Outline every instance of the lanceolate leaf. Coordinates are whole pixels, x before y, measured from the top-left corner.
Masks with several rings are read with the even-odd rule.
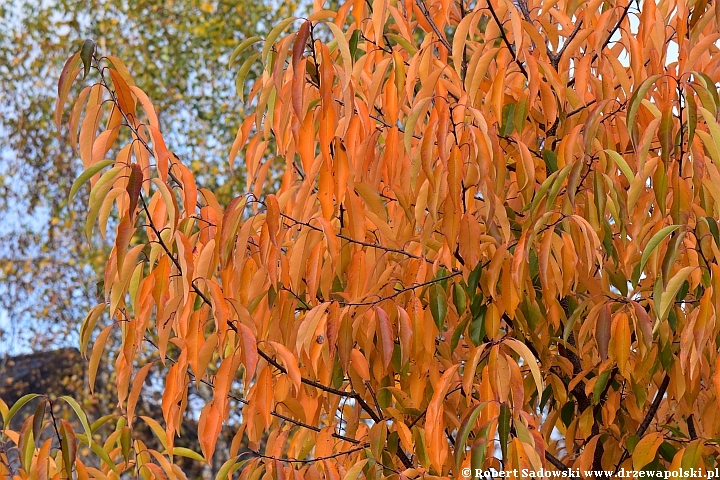
[[[430,307],[434,321],[439,331],[443,332],[444,323],[447,315],[447,300],[445,291],[440,285],[433,285],[430,290]]]
[[[87,445],[91,447],[93,446],[92,437],[92,432],[86,415],[82,407],[78,404],[76,400],[69,396],[59,397],[66,402],[71,406],[74,411],[84,430],[87,437]]]
[[[507,403],[502,403],[500,406],[500,412],[498,418],[498,425],[499,441],[503,460],[507,460],[507,450],[509,439],[511,416],[510,408]]]
[[[30,393],[25,395],[20,398],[11,406],[6,415],[3,416],[3,428],[6,429],[10,427],[10,423],[17,412],[26,404],[30,401],[38,397],[38,394]]]
[[[455,463],[457,468],[460,468],[461,463],[466,452],[465,448],[468,437],[473,428],[474,427],[478,417],[482,411],[486,404],[484,403],[479,403],[471,409],[461,423],[456,437],[455,450]]]
[[[267,60],[269,53],[273,47],[274,43],[279,36],[290,24],[296,20],[294,17],[292,17],[283,20],[276,25],[269,33],[265,39],[265,43],[261,52],[262,56],[262,60],[263,64],[267,64]]]
[[[239,44],[233,51],[229,59],[229,64],[231,68],[234,65],[237,58],[248,48],[254,44],[262,40],[259,36],[251,36]]]
[[[88,38],[83,44],[80,55],[83,65],[83,78],[87,77],[91,67],[91,62],[96,46],[96,42]]]
[[[627,119],[626,123],[631,137],[634,139],[635,132],[637,131],[635,120],[638,110],[646,94],[655,83],[662,75],[657,74],[649,77],[641,83],[639,87],[633,93],[629,101],[626,119]]]
[[[689,266],[681,269],[668,281],[667,286],[662,293],[662,296],[654,298],[657,313],[660,320],[664,320],[667,316],[671,307],[674,304],[676,295],[685,281],[687,277],[696,267]]]
[[[671,225],[663,228],[655,234],[652,237],[645,247],[642,255],[639,268],[641,273],[643,271],[646,264],[650,256],[664,239],[673,232],[682,227],[678,225]]]
[[[87,169],[74,181],[69,194],[68,199],[68,203],[70,202],[81,186],[101,170],[110,165],[114,164],[114,160],[110,159],[106,159],[101,161],[94,164]]]

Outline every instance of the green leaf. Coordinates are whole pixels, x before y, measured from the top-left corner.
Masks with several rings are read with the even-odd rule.
[[[571,172],[574,165],[572,163],[571,165],[567,165],[557,173],[557,177],[553,180],[552,185],[547,193],[546,207],[547,211],[552,210],[557,195],[564,183],[566,179]]]
[[[668,103],[668,106],[663,110],[662,114],[661,121],[657,135],[661,145],[661,157],[663,162],[664,162],[666,166],[669,160],[671,151],[674,150],[672,129],[673,125],[673,118],[672,105]]]
[[[71,188],[70,193],[68,199],[68,203],[70,202],[81,186],[101,170],[106,167],[113,164],[115,161],[111,159],[106,159],[96,163],[92,165],[81,174],[74,182]]]
[[[698,79],[702,81],[706,87],[707,91],[711,96],[713,101],[713,115],[716,115],[718,106],[720,106],[720,97],[717,90],[715,83],[706,73],[702,72],[694,71],[693,74],[697,75]]]
[[[69,404],[75,412],[79,420],[85,431],[87,438],[88,446],[92,447],[92,431],[88,422],[87,416],[81,407],[76,400],[71,397],[67,396],[63,396],[59,399],[63,400]]]
[[[574,309],[569,319],[565,324],[563,334],[563,342],[566,343],[573,328],[582,313],[586,308],[589,302],[588,300],[584,301],[584,302]]]
[[[697,468],[701,459],[703,451],[702,440],[695,440],[686,447],[682,457],[681,464],[681,468],[685,470],[689,470]]]
[[[266,65],[268,56],[275,42],[278,37],[290,24],[297,19],[294,17],[290,17],[280,22],[270,31],[265,40],[265,43],[262,50],[262,59],[263,65]]]
[[[457,346],[459,342],[460,336],[462,335],[471,319],[471,315],[467,315],[464,320],[459,323],[453,332],[451,339],[451,347],[450,351],[454,351]]]
[[[631,169],[623,157],[617,152],[608,148],[603,151],[608,154],[613,160],[628,180],[628,181],[632,183],[635,177]]]
[[[229,459],[222,465],[217,474],[215,478],[217,480],[227,480],[232,478],[232,474],[244,465],[248,460],[237,461],[240,455],[238,455]],[[174,447],[173,451],[175,452],[179,447]],[[206,460],[204,459],[201,461],[206,462]]]
[[[173,449],[173,455],[177,455],[188,458],[196,460],[204,463],[205,459],[198,453],[188,448],[184,447],[180,447],[174,446]]]
[[[676,453],[677,453],[677,449],[671,444],[667,442],[663,442],[659,447],[658,451],[663,459],[668,462],[672,462]]]
[[[424,468],[429,469],[431,464],[428,454],[426,446],[424,430],[416,426],[414,426],[412,430],[413,434],[413,441],[415,445],[416,452],[415,453],[420,463]]]
[[[688,116],[687,115],[688,127],[688,144],[691,145],[694,137],[697,124],[698,117],[697,106],[694,99],[694,95],[689,91],[685,96],[685,98]]]
[[[542,153],[543,159],[545,163],[548,172],[553,173],[558,170],[557,160],[557,156],[555,152],[550,150],[546,149]]]
[[[634,131],[636,127],[635,120],[639,107],[648,91],[652,86],[662,75],[660,73],[649,77],[644,81],[640,85],[633,93],[629,101],[626,119],[627,128],[631,138],[634,139]]]
[[[237,94],[241,102],[244,101],[244,89],[245,79],[247,76],[253,63],[254,63],[260,54],[256,53],[248,58],[243,64],[239,70],[235,82],[236,86]]]
[[[471,468],[473,472],[477,470],[482,470],[484,465],[486,455],[487,445],[486,434],[487,436],[487,428],[483,428],[476,438],[477,438],[473,444],[471,448]]]
[[[634,434],[628,437],[625,443],[625,445],[628,451],[628,453],[632,454],[633,453],[635,448],[639,442],[640,441],[640,437],[638,435]]]
[[[640,263],[640,272],[642,272],[650,256],[662,241],[671,233],[680,228],[680,225],[672,225],[663,228],[652,237],[645,248],[642,255]]]
[[[514,117],[515,103],[510,103],[503,106],[502,113],[502,125],[500,129],[500,136],[507,136],[511,134],[514,128]]]
[[[457,433],[455,445],[455,457],[456,467],[459,468],[464,456],[468,436],[474,425],[480,413],[481,413],[487,402],[483,402],[476,405],[470,410],[461,423]]]
[[[90,447],[94,453],[120,477],[120,473],[117,469],[117,467],[111,459],[106,451],[97,443],[92,443]],[[86,435],[82,434],[77,434],[76,436],[78,440],[82,442],[87,444],[90,440]]]
[[[666,318],[678,292],[682,286],[690,272],[697,267],[689,266],[683,268],[677,272],[673,278],[668,281],[666,290],[662,292],[660,298],[654,298],[656,310],[660,320],[662,320]]]
[[[685,234],[685,232],[679,232],[677,235],[673,234],[673,236],[669,242],[661,266],[661,270],[664,288],[666,288],[669,274],[674,264],[676,259]]]
[[[607,370],[600,374],[594,385],[593,392],[593,403],[597,405],[600,401],[600,398],[608,382],[610,374],[610,370]]]
[[[90,71],[91,65],[92,56],[95,50],[96,42],[90,39],[86,39],[83,44],[80,55],[80,59],[82,60],[83,64],[84,71],[83,80]]]
[[[3,419],[3,429],[8,428],[12,419],[17,412],[26,404],[30,401],[38,397],[38,394],[31,393],[25,395],[18,399],[15,403],[9,410],[7,414]]]
[[[569,400],[561,409],[560,414],[561,419],[565,426],[568,427],[572,421],[575,415],[575,403],[573,400]]]
[[[233,67],[237,58],[248,48],[252,45],[262,40],[259,36],[253,36],[248,38],[239,44],[233,51],[230,57],[229,62],[229,66]]]
[[[483,343],[483,339],[486,335],[485,324],[485,317],[487,310],[487,306],[483,303],[479,308],[477,315],[474,315],[473,319],[470,324],[468,333],[470,338],[474,345],[478,346]],[[478,299],[481,297],[477,297]]]
[[[447,314],[447,300],[445,290],[436,284],[430,288],[430,307],[432,315],[439,332],[442,333],[444,330],[444,325]]]
[[[69,423],[64,420],[60,420],[60,424],[61,448],[64,468],[68,475],[68,478],[72,478],[71,472],[75,463],[77,452],[76,436]]]
[[[507,461],[507,450],[509,437],[511,416],[509,407],[507,403],[502,403],[500,407],[500,411],[498,419],[498,430],[500,446],[501,448],[503,461]]]
[[[47,399],[45,398],[39,402],[33,415],[33,438],[39,439],[41,434],[46,407],[47,403]]]
[[[352,59],[356,61],[358,57],[357,53],[359,40],[361,35],[361,31],[359,29],[355,29],[350,39],[349,43],[349,47]]]
[[[92,432],[96,432],[99,428],[110,420],[117,417],[116,416],[115,414],[109,414],[103,416],[97,420],[92,423],[90,427]]]
[[[458,315],[462,315],[465,311],[467,306],[467,299],[465,291],[463,287],[458,282],[453,285],[453,302],[457,309]]]
[[[478,263],[475,267],[470,273],[468,279],[468,283],[466,289],[469,298],[472,302],[474,300],[479,282],[482,267],[482,263]]]
[[[400,35],[391,33],[388,33],[384,35],[390,39],[394,41],[398,44],[404,49],[413,57],[417,52],[417,48],[410,43],[407,39]]]

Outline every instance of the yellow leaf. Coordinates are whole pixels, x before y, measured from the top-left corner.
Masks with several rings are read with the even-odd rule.
[[[633,467],[637,472],[654,460],[657,450],[664,440],[662,432],[653,432],[643,437],[635,447],[632,456]]]

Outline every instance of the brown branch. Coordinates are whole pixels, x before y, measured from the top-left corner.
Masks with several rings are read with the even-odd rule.
[[[548,55],[550,59],[552,65],[555,70],[558,71],[560,61],[562,57],[568,46],[576,36],[580,30],[583,23],[583,19],[580,19],[573,30],[567,38],[565,42],[561,48],[558,52],[554,54],[550,52],[548,46]]]
[[[640,438],[644,435],[658,410],[664,396],[669,385],[670,379],[669,374],[666,374],[648,411],[645,416],[642,423],[638,429],[637,434]]]
[[[321,428],[311,425],[305,423],[291,418],[274,410],[270,413],[276,417],[286,421],[300,427],[308,429],[316,432],[320,432]],[[357,445],[361,443],[358,440],[333,432],[332,436],[339,439]]]
[[[101,77],[101,83],[109,93],[114,107],[118,110],[125,121],[125,125],[131,130],[134,136],[143,146],[153,158],[155,158],[155,154],[146,141],[141,136],[128,117],[121,109],[115,93],[109,86],[103,72],[104,68],[100,68],[98,64],[97,68]],[[182,189],[182,184],[172,172],[172,163],[168,172],[168,176]],[[134,113],[132,117],[135,117]]]
[[[618,29],[624,20],[627,16],[631,5],[633,0],[629,0],[627,5],[625,6],[622,14],[620,18],[613,28],[608,36],[602,45],[600,51],[602,51],[610,42],[612,37]],[[593,57],[591,63],[598,58],[599,54],[600,53],[596,52]]]
[[[328,386],[316,381],[301,377],[301,382],[305,384],[319,389],[328,393],[343,397],[351,398],[355,398],[359,395],[355,392],[348,392]],[[258,349],[258,354],[270,364],[284,374],[288,374],[287,369],[266,353],[259,348]],[[237,328],[233,325],[230,327],[234,330]]]
[[[378,423],[383,421],[383,416],[376,399],[375,399],[380,415],[375,412],[362,397],[360,394],[354,391],[347,392],[328,386],[316,381],[301,377],[301,382],[305,384],[319,389],[328,393],[347,398],[351,398],[355,400],[361,408],[364,411],[369,415],[373,422]],[[258,354],[270,364],[285,374],[287,374],[287,369],[281,365],[269,355],[258,348]],[[399,449],[396,454],[406,468],[412,468],[413,464],[403,450]]]
[[[384,415],[380,406],[376,395],[369,381],[366,380],[364,383],[365,387],[367,388],[371,395],[375,404],[378,414],[381,418],[385,416]]]
[[[568,471],[571,469],[562,463],[562,461],[546,450],[545,453],[545,459],[549,462],[559,470],[564,471]]]
[[[382,118],[373,114],[367,115],[378,122],[386,128],[392,128],[396,126],[391,124],[387,122]],[[344,107],[345,103],[339,99],[335,99],[335,102]],[[423,137],[416,134],[412,134],[413,138],[421,140]],[[398,131],[404,134],[405,132],[404,128],[398,126]],[[353,108],[354,113],[358,113],[357,109]]]
[[[452,53],[452,47],[446,38],[442,34],[437,26],[432,19],[427,8],[422,0],[416,0],[416,4],[421,12],[425,19],[430,25],[435,34],[437,35],[439,40],[448,51]]]
[[[687,419],[688,437],[689,435],[690,440],[693,440],[697,439],[697,434],[694,423],[694,416],[691,414]]]
[[[463,273],[460,271],[455,271],[453,273],[424,282],[403,288],[390,295],[380,297],[376,300],[372,301],[348,302],[338,302],[344,306],[369,306],[376,305],[384,301],[392,299],[403,293],[428,286],[454,277]]]
[[[651,405],[639,427],[636,433],[637,437],[642,437],[649,427],[661,403],[669,385],[670,380],[670,376],[666,373],[661,384],[658,389]],[[621,465],[629,456],[627,448],[624,448],[621,456],[615,468],[615,473],[613,476],[618,472]]]
[[[625,6],[620,18],[616,23],[603,43],[599,51],[597,51],[594,53],[590,63],[592,64],[598,58],[600,53],[610,42],[612,37],[618,29],[627,16],[629,11],[629,9],[632,4],[633,0],[629,0],[627,5]],[[575,77],[568,82],[567,86],[569,87],[573,86],[575,82]]]
[[[412,254],[403,250],[390,247],[386,247],[378,244],[361,241],[345,235],[336,232],[335,236],[346,241],[370,248],[373,248],[385,251],[391,253],[401,254],[414,259],[423,260],[431,264],[435,263],[427,258]],[[307,222],[301,221],[281,212],[280,215],[284,218],[293,222],[297,225],[301,225],[322,233],[325,233],[323,229],[315,226]]]
[[[177,269],[179,274],[182,275],[182,269],[179,262],[170,251],[168,247],[161,238],[160,233],[154,224],[153,220],[143,196],[140,192],[140,199],[147,218],[148,224],[155,234],[157,238],[157,242],[161,245],[163,249],[170,258]],[[212,305],[210,301],[195,284],[195,280],[191,280],[191,285],[192,289],[207,305]]]
[[[274,410],[271,415],[300,427],[308,429],[317,432],[321,431],[320,427],[316,427],[294,419]],[[207,386],[212,389],[214,389],[214,383],[202,378],[198,380],[196,374],[195,376],[191,370],[185,370],[193,382],[194,381],[199,382]],[[333,432],[332,437],[357,445],[359,445],[361,442],[353,438],[349,437]],[[227,397],[236,401],[246,406],[250,401],[228,392]],[[145,335],[144,340],[158,350],[158,346]],[[165,355],[165,359],[173,364],[178,362],[167,354]]]
[[[292,463],[307,464],[337,458],[341,456],[348,455],[363,450],[369,445],[365,444],[360,446],[351,448],[351,449],[326,456],[309,459],[301,459],[283,458],[262,454],[254,450],[250,450],[251,453],[258,457],[287,463]]]
[[[504,28],[495,11],[492,5],[492,0],[487,0],[487,4],[493,18],[499,29],[500,34],[503,41],[510,52],[513,59],[526,79],[529,78],[526,70],[523,64],[519,61],[513,48],[504,32]]]

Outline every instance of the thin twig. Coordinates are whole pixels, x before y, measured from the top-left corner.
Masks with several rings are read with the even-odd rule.
[[[439,40],[450,53],[452,51],[452,47],[446,38],[442,34],[437,26],[432,19],[427,8],[422,0],[415,0],[418,7],[425,19],[430,25],[436,35],[437,35]]]
[[[287,463],[293,463],[306,464],[337,458],[341,456],[348,455],[363,450],[369,445],[365,444],[360,446],[351,448],[351,449],[326,456],[309,459],[303,459],[283,458],[262,454],[257,451],[251,450],[252,454],[258,457]]]
[[[650,407],[636,433],[637,437],[642,437],[649,427],[661,403],[669,385],[670,380],[670,376],[666,373]],[[622,464],[629,456],[627,448],[624,448],[621,456],[616,466],[614,476],[617,474]]]
[[[504,28],[495,11],[492,5],[492,0],[487,0],[488,9],[489,9],[495,22],[499,28],[499,32],[503,41],[510,52],[513,59],[518,66],[522,74],[528,79],[528,74],[523,64],[519,60],[516,55],[516,53],[505,34]]]

